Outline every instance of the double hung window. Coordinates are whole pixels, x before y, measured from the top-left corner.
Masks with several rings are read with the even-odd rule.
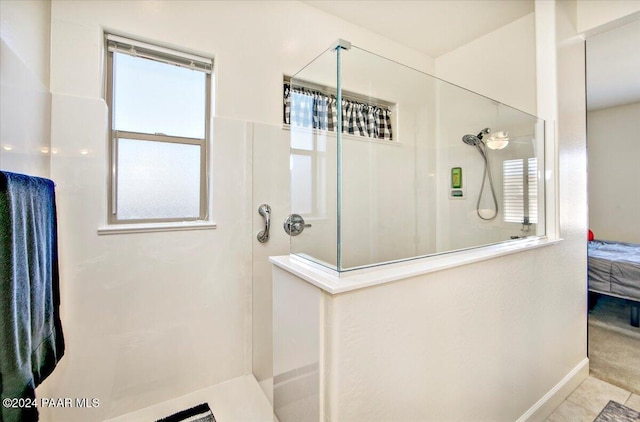
[[[208,214],[207,159],[210,117],[212,60],[206,58],[109,34],[106,36],[107,50],[107,74],[106,95],[109,108],[110,136],[110,171],[109,224],[205,220]]]

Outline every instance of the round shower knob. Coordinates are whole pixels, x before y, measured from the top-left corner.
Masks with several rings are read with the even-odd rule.
[[[303,217],[298,214],[290,214],[285,220],[283,226],[286,233],[291,236],[296,236],[303,232],[304,228],[311,227],[311,224],[305,224]]]

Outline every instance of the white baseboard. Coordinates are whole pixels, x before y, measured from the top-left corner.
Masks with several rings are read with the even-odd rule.
[[[583,381],[589,376],[589,359],[585,358],[557,384],[520,417],[516,422],[533,422],[544,421],[571,393]]]

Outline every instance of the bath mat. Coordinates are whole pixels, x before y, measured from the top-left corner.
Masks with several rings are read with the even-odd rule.
[[[595,420],[594,422],[640,422],[640,413],[636,411],[618,403],[614,401],[609,401],[608,403]]]
[[[206,402],[188,409],[183,410],[174,414],[158,420],[155,422],[216,422],[214,415],[213,415],[209,406]]]

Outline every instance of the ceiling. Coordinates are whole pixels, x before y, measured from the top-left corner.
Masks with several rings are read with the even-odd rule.
[[[402,0],[381,0],[373,1],[351,0],[305,0],[307,4],[335,16],[379,34],[435,58],[528,14],[534,11],[534,0],[507,1],[503,0],[416,0],[412,1]]]
[[[386,37],[430,56],[436,58],[534,11],[534,0],[411,0],[303,0],[306,4]],[[588,109],[593,110],[640,101],[640,20],[625,26],[588,38],[587,43],[587,87]]]

